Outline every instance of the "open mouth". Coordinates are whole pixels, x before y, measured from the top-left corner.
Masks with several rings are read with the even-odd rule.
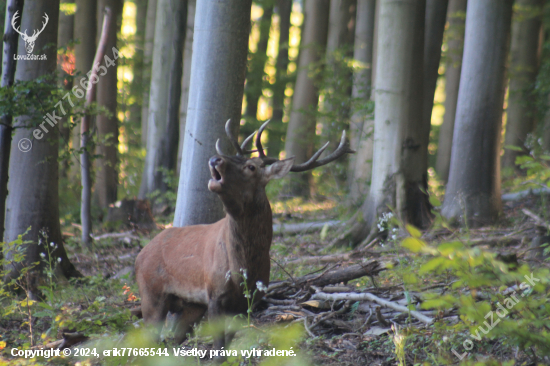
[[[211,167],[212,178],[217,181],[221,181],[222,177],[221,175],[216,168],[217,167]]]

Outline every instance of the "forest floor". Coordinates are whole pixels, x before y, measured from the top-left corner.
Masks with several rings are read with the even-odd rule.
[[[542,248],[532,256],[531,239],[548,234],[549,197],[531,196],[504,203],[504,214],[494,226],[471,229],[458,229],[448,226],[438,217],[433,228],[420,236],[413,228],[403,227],[394,218],[380,224],[384,230],[376,240],[359,249],[339,248],[326,253],[327,244],[345,228],[343,224],[308,233],[286,234],[276,233],[272,245],[271,285],[265,298],[254,309],[249,319],[244,318],[233,345],[228,348],[293,350],[297,357],[228,358],[236,364],[341,365],[449,365],[453,364],[516,365],[549,365],[548,321],[549,313],[548,287],[550,262],[544,260],[547,250]],[[152,346],[139,321],[128,310],[139,304],[139,294],[133,275],[133,264],[139,251],[158,231],[147,234],[132,232],[96,240],[93,254],[80,248],[76,239],[80,233],[76,227],[67,225],[64,229],[70,260],[86,278],[76,281],[42,281],[45,300],[33,302],[21,297],[4,298],[0,305],[12,310],[0,320],[0,364],[71,364],[85,365],[124,364],[158,365],[181,364],[182,358],[128,356],[104,357],[101,350],[117,347],[123,348]],[[274,202],[274,224],[338,220],[337,201],[325,200],[321,202]],[[71,357],[14,358],[9,355],[13,348],[38,350],[41,344],[50,347],[71,346]],[[321,278],[355,265],[373,265],[379,266],[375,273],[336,283],[314,282]],[[203,324],[184,345],[189,349],[212,350],[212,343],[209,327]],[[386,302],[416,310],[431,321],[429,325],[415,317],[371,300],[351,301],[348,297],[367,293]],[[497,302],[508,305],[509,312],[498,325],[479,329]],[[534,271],[538,281],[533,288],[518,287],[521,278]],[[76,347],[96,349],[99,356],[74,357]],[[177,348],[168,330],[162,347]],[[191,364],[210,363],[188,356],[183,360]],[[517,293],[521,298],[510,306],[505,300]],[[341,300],[321,300],[323,296],[339,295]],[[538,223],[526,211],[544,220]]]

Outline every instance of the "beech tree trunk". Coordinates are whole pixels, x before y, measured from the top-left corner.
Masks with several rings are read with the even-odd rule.
[[[247,136],[252,133],[256,125],[259,99],[262,94],[263,86],[263,81],[265,64],[268,58],[266,53],[267,49],[272,20],[273,10],[273,0],[265,0],[261,2],[263,13],[259,21],[259,38],[255,52],[251,56],[249,63],[245,89],[246,102],[246,110],[245,115],[248,120],[243,127],[242,132]]]
[[[374,121],[363,111],[358,111],[352,114],[350,129],[350,137],[351,149],[358,151],[349,157],[348,181],[351,199],[357,204],[361,203],[368,192],[371,176],[372,164]],[[355,32],[354,54],[353,58],[362,63],[361,68],[355,72],[353,84],[352,97],[367,101],[371,98],[372,76],[372,68],[374,39],[376,0],[357,0],[357,10]]]
[[[133,74],[133,78],[130,88],[130,94],[135,96],[140,95],[140,97],[135,99],[130,108],[130,120],[134,123],[141,123],[141,115],[143,103],[141,96],[144,90],[143,83],[144,53],[146,20],[148,0],[135,0],[136,10],[136,16],[135,21],[136,31],[134,37],[134,44],[135,52],[132,58],[133,64],[132,70]],[[131,141],[135,144],[137,142]]]
[[[76,12],[74,16],[74,39],[78,41],[75,45],[75,73],[81,73],[75,78],[79,82],[82,77],[86,76],[86,72],[91,71],[96,48],[96,43],[97,23],[96,19],[97,5],[95,2],[87,0],[76,0]],[[72,131],[72,148],[77,151],[80,149],[80,143],[81,137],[80,132],[80,128],[74,128]],[[71,169],[71,176],[74,178],[80,174],[80,163],[78,158],[79,154],[77,153],[73,155],[73,165]]]
[[[246,68],[250,22],[251,0],[230,0],[223,2],[212,0],[197,1],[194,34],[194,44],[199,45],[209,45],[205,47],[194,47],[192,58],[192,66],[185,136],[174,225],[179,227],[188,225],[212,223],[223,217],[222,203],[216,195],[208,191],[207,184],[211,176],[208,166],[208,159],[216,153],[215,144],[219,138],[222,150],[231,153],[230,143],[225,133],[225,123],[229,118],[235,122],[240,120]],[[234,123],[233,135],[237,135],[238,123]]]
[[[510,68],[509,72],[510,80],[505,137],[504,146],[509,145],[523,147],[528,134],[534,131],[535,105],[529,101],[538,74],[540,34],[542,22],[542,7],[544,3],[542,0],[517,0],[515,4],[515,11],[512,29],[510,56]],[[517,168],[515,161],[519,152],[505,148],[502,160],[502,168]]]
[[[72,45],[69,49],[69,43],[73,41],[74,27],[74,14],[69,15],[60,10],[59,11],[59,22],[57,42],[58,44],[58,48],[65,48],[62,54],[58,55],[57,62],[58,60],[57,69],[59,73],[63,78],[60,85],[68,91],[72,90],[73,83],[66,69],[70,60],[70,55],[73,54]],[[69,124],[70,116],[64,116],[59,123],[59,128],[63,146],[64,145],[68,145],[71,139],[71,130]],[[60,177],[66,177],[69,169],[69,161],[65,160],[61,163]],[[68,3],[73,0],[61,0],[61,3]]]
[[[19,34],[12,28],[11,21],[15,13],[21,14],[23,10],[23,0],[9,0],[6,5],[5,30],[4,28],[3,47],[2,80],[0,86],[3,88],[12,86],[14,82],[17,63],[13,56],[16,54],[18,47]],[[11,145],[13,128],[11,127],[12,123],[12,115],[2,115],[0,126],[0,239],[4,240],[4,225],[6,205],[6,200],[8,193],[8,177]],[[21,18],[19,17],[15,24],[21,24]],[[4,256],[0,251],[0,260]]]
[[[187,111],[189,95],[189,90],[191,75],[191,68],[193,47],[194,27],[194,23],[196,4],[196,0],[187,0],[187,17],[184,48],[183,55],[183,69],[179,120],[179,137],[178,146],[177,175],[180,176],[181,160],[183,148],[183,144],[185,135],[185,130],[187,115]]]
[[[351,97],[352,92],[353,76],[351,71],[338,64],[336,52],[343,53],[345,57],[353,57],[353,46],[355,35],[355,24],[357,0],[331,0],[329,19],[329,28],[327,37],[326,58],[326,67],[325,71],[328,71],[329,80],[325,80],[325,91],[323,111],[328,114],[323,120],[323,139],[330,141],[329,150],[333,150],[339,145],[338,137],[342,129],[347,129],[350,112],[348,105],[342,105],[342,100]],[[329,155],[328,150],[323,154]],[[341,163],[348,163],[342,159]]]
[[[446,96],[444,104],[445,112],[442,124],[440,128],[438,146],[435,169],[441,179],[446,182],[448,178],[451,155],[456,110],[460,81],[464,40],[465,19],[467,0],[450,0],[448,8],[447,18],[449,26],[446,32],[447,42],[447,56],[445,76],[445,92]]]
[[[292,8],[292,0],[277,0],[277,12],[279,19],[279,29],[278,52],[276,63],[275,77],[276,81],[272,88],[273,92],[272,102],[273,106],[272,118],[269,126],[268,137],[267,150],[270,156],[278,157],[283,147],[282,140],[286,127],[283,123],[284,111],[285,92],[288,82],[288,70],[289,58],[288,54],[290,29],[291,24],[290,19]]]
[[[167,172],[175,169],[177,157],[179,114],[179,106],[181,95],[182,67],[184,35],[187,4],[181,0],[158,0],[156,16],[155,45],[153,53],[153,60],[150,92],[147,149],[143,177],[140,189],[140,199],[145,199],[147,195],[155,191],[166,192],[168,188],[166,184]]]
[[[286,134],[285,149],[287,157],[295,156],[297,164],[307,161],[312,156],[315,137],[315,113],[317,109],[319,97],[316,81],[309,75],[310,65],[320,60],[324,48],[326,47],[330,4],[329,0],[306,0],[304,8],[304,19],[301,44],[296,83],[293,96],[292,108]],[[305,197],[309,196],[309,184],[310,172],[291,176],[289,188],[291,195],[301,196]]]
[[[154,44],[156,15],[157,7],[157,0],[148,0],[147,8],[146,21],[144,45],[143,62],[142,84],[144,88],[142,99],[141,126],[141,141],[143,146],[147,146],[148,129],[149,107],[149,89],[151,81],[152,67],[152,61]]]
[[[432,112],[434,104],[434,97],[437,85],[442,48],[443,37],[445,28],[448,4],[448,0],[426,0],[426,24],[425,35],[424,58],[424,87],[423,114],[425,130],[424,140],[428,143],[431,124]],[[425,169],[426,171],[428,167],[428,155],[426,155]]]
[[[95,168],[96,176],[94,198],[101,208],[107,208],[109,204],[114,203],[117,199],[117,194],[118,176],[117,169],[118,159],[117,155],[118,151],[118,133],[117,100],[118,89],[117,88],[117,69],[119,61],[114,59],[113,48],[117,48],[117,33],[120,29],[122,10],[123,4],[122,0],[102,0],[98,2],[97,30],[101,31],[101,26],[103,19],[103,9],[107,6],[111,8],[112,14],[110,21],[114,23],[108,28],[111,29],[108,37],[107,50],[106,55],[112,59],[115,64],[107,69],[107,73],[99,78],[97,85],[97,94],[96,98],[98,106],[106,108],[111,114],[111,117],[103,113],[96,115],[96,123],[99,140],[97,144],[96,154],[101,155],[95,161]],[[105,66],[105,60],[100,64]]]
[[[58,177],[58,165],[59,131],[57,127],[51,127],[45,123],[48,132],[41,133],[42,139],[32,132],[41,121],[29,116],[19,116],[15,122],[14,143],[11,147],[9,177],[6,216],[5,238],[6,242],[14,241],[30,227],[30,229],[23,239],[33,242],[25,245],[25,265],[40,261],[39,253],[44,249],[36,244],[41,240],[47,245],[52,242],[58,245],[52,254],[57,258],[62,258],[58,268],[67,277],[78,276],[79,274],[69,260],[63,245],[59,220]],[[23,9],[21,29],[42,29],[44,13],[48,14],[49,20],[47,26],[36,40],[33,53],[46,55],[47,60],[22,60],[18,62],[15,80],[28,81],[43,77],[51,77],[50,82],[55,83],[58,20],[59,14],[59,0],[27,0]],[[29,139],[33,147],[27,152],[21,151],[17,144],[24,138]],[[36,297],[37,276],[29,284],[30,290],[29,297]],[[20,274],[21,266],[14,266],[7,278],[12,278]],[[17,54],[26,54],[24,42],[19,42]],[[13,257],[13,252],[6,251],[5,256],[9,260]]]
[[[464,220],[473,225],[480,225],[492,222],[498,215],[501,209],[500,176],[500,141],[503,101],[505,88],[504,80],[510,33],[513,0],[494,1],[490,0],[469,0],[466,21],[465,43],[452,150],[450,173],[442,213],[446,218]]]
[[[427,195],[427,180],[426,163],[427,153],[426,128],[423,116],[423,93],[416,92],[423,89],[423,69],[425,1],[401,2],[382,0],[380,6],[378,42],[374,145],[372,182],[369,196],[364,205],[363,212],[367,231],[374,227],[379,214],[388,210],[387,206],[395,207],[398,214],[403,221],[419,227],[425,227],[431,218],[430,207]]]

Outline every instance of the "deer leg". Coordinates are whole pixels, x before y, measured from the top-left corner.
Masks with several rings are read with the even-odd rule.
[[[205,307],[194,305],[189,305],[184,307],[182,312],[179,314],[179,318],[176,321],[175,334],[175,338],[176,344],[180,344],[184,342],[187,338],[187,334],[190,334],[192,332],[192,328],[195,323],[198,323],[205,313],[206,311]]]
[[[214,350],[220,350],[225,347],[225,322],[223,321],[222,314],[223,314],[221,304],[216,300],[210,300],[208,307],[208,318],[209,322],[214,323],[222,326],[222,329],[217,331],[215,335],[213,336],[214,340]],[[216,356],[216,361],[220,363],[224,361],[226,357]]]
[[[153,327],[155,335],[154,336],[157,342],[160,338],[161,331],[165,321],[168,310],[166,299],[163,297],[159,299],[159,298],[151,296],[142,296],[141,307],[144,323]]]

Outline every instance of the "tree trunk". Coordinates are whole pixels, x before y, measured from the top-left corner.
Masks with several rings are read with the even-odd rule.
[[[259,21],[259,38],[255,52],[251,56],[249,63],[248,71],[246,81],[245,94],[247,102],[245,116],[247,120],[241,131],[246,136],[253,132],[256,126],[258,106],[258,102],[263,90],[263,79],[265,74],[264,69],[268,57],[266,53],[268,44],[270,30],[272,21],[273,9],[273,0],[264,0],[262,3],[263,13]]]
[[[211,176],[207,161],[215,152],[215,144],[218,137],[223,150],[229,152],[230,143],[225,134],[225,123],[230,117],[234,122],[240,120],[246,68],[250,22],[251,0],[230,0],[223,2],[205,0],[197,2],[194,33],[194,43],[198,45],[208,45],[208,47],[194,47],[192,58],[192,65],[185,138],[182,156],[182,165],[179,183],[174,225],[179,227],[189,225],[211,223],[223,217],[222,204],[217,196],[208,191],[207,184]],[[234,136],[239,123],[234,123],[235,128]]]
[[[153,53],[153,60],[150,93],[147,150],[142,182],[140,189],[140,199],[145,199],[147,195],[157,190],[163,192],[167,192],[166,173],[175,169],[177,154],[179,115],[179,107],[181,92],[183,47],[187,4],[180,0],[158,0],[156,16],[155,45]]]
[[[147,9],[143,60],[143,67],[142,84],[144,88],[142,99],[141,126],[141,141],[143,146],[147,145],[148,128],[147,124],[149,115],[148,108],[149,110],[149,89],[151,81],[153,50],[154,46],[155,26],[157,3],[158,0],[148,0]]]
[[[74,31],[74,14],[67,15],[61,10],[59,10],[59,23],[57,40],[58,48],[65,48],[60,56],[58,53],[58,63],[57,68],[59,75],[63,77],[61,86],[69,92],[72,88],[73,84],[70,75],[70,55],[73,54],[72,46],[68,48],[70,43],[74,39],[73,35]],[[69,124],[70,116],[64,116],[59,123],[60,134],[64,145],[68,145],[71,138],[71,130]],[[64,160],[61,164],[60,177],[66,177],[69,169],[69,160]],[[61,3],[68,3],[73,0],[61,0]]]
[[[96,30],[97,24],[96,19],[97,5],[95,2],[87,0],[76,0],[76,12],[74,16],[74,39],[78,41],[75,45],[75,72],[80,74],[75,78],[78,82],[87,72],[91,70],[96,48]],[[79,128],[72,129],[72,146],[75,151],[79,151],[81,137]],[[73,155],[73,165],[71,171],[71,177],[76,178],[80,172],[80,164],[77,153]]]
[[[14,59],[18,46],[19,35],[11,25],[11,21],[15,13],[21,14],[23,10],[23,0],[9,0],[6,5],[5,29],[3,39],[3,55],[2,78],[0,86],[4,88],[13,86],[17,63]],[[4,240],[4,225],[6,205],[6,200],[8,193],[8,186],[10,154],[13,128],[11,127],[12,119],[12,115],[2,115],[0,127],[0,239]],[[21,17],[19,17],[16,24],[21,24]],[[0,251],[0,260],[3,255]]]
[[[423,228],[431,220],[430,206],[426,195],[427,187],[426,157],[427,153],[426,128],[422,114],[423,104],[423,94],[416,91],[423,90],[423,69],[425,1],[401,2],[382,0],[380,4],[380,18],[377,60],[377,70],[373,167],[370,194],[364,205],[364,216],[369,230],[374,225],[379,214],[388,210],[387,206],[395,207],[398,214],[403,221]]]
[[[509,145],[523,147],[528,133],[532,133],[534,128],[535,106],[530,101],[537,75],[539,60],[539,41],[542,22],[542,7],[544,2],[540,0],[518,0],[515,4],[515,11],[512,29],[510,56],[510,68],[509,72],[510,80],[507,115],[505,138],[505,147]],[[505,148],[504,155],[502,159],[502,168],[516,168],[515,161],[519,151],[510,150]]]
[[[178,176],[180,175],[182,151],[183,151],[183,145],[185,134],[185,130],[187,115],[187,111],[189,95],[189,90],[191,75],[191,69],[193,45],[195,11],[196,7],[196,0],[188,0],[186,29],[183,56],[183,69],[181,93],[179,123],[179,132],[178,151],[177,170],[176,172]]]
[[[91,249],[92,233],[92,222],[91,207],[92,189],[90,149],[89,140],[90,142],[90,121],[91,117],[88,113],[82,117],[80,126],[81,134],[81,152],[80,156],[81,174],[81,183],[82,187],[81,194],[81,226],[82,224],[81,236],[82,244],[89,249]],[[109,34],[114,23],[110,21],[112,14],[111,9],[107,7],[104,11],[104,19],[103,21],[101,35],[98,41],[98,48],[95,55],[93,65],[99,64],[104,59],[108,42]],[[92,82],[91,87],[86,91],[85,107],[89,107],[95,98],[96,90],[96,86],[93,82],[98,80],[99,68],[91,68],[88,80]]]
[[[39,121],[29,116],[21,116],[16,119],[14,139],[18,142],[25,138],[32,141],[32,148],[26,152],[22,152],[17,144],[13,144],[11,150],[7,204],[5,236],[6,242],[14,241],[30,227],[30,229],[23,239],[33,242],[25,246],[25,265],[40,261],[41,248],[38,244],[40,237],[46,245],[52,242],[58,246],[52,254],[61,261],[58,267],[66,277],[78,276],[79,274],[69,260],[63,245],[59,220],[58,177],[58,166],[59,130],[55,127],[51,128],[47,123],[42,123],[49,132],[37,134],[32,132]],[[47,1],[41,0],[27,1],[21,15],[22,22],[21,29],[41,29],[45,12],[50,17],[47,26],[36,40],[33,54],[45,54],[47,59],[39,61],[33,60],[19,60],[15,80],[28,81],[43,77],[51,77],[49,82],[55,83],[54,75],[56,67],[58,18],[59,1],[53,0]],[[8,277],[13,278],[20,273],[21,267],[12,269]],[[18,54],[26,54],[24,42],[19,42]],[[31,284],[31,294],[36,295],[35,284]],[[12,258],[13,253],[5,252],[7,260]]]
[[[447,16],[449,25],[446,32],[447,42],[447,56],[445,76],[445,103],[444,101],[445,112],[443,122],[440,129],[436,163],[436,170],[440,178],[446,182],[448,178],[450,162],[457,102],[462,64],[462,58],[464,42],[465,16],[467,0],[450,0]]]
[[[372,168],[373,128],[373,119],[366,114],[364,110],[360,110],[353,113],[350,126],[350,138],[351,148],[358,152],[349,156],[348,181],[351,199],[360,205],[368,191]],[[372,70],[376,0],[358,0],[355,33],[354,53],[353,58],[362,64],[360,69],[355,72],[353,84],[352,98],[367,101],[371,98]]]
[[[478,225],[492,222],[501,210],[499,153],[503,102],[505,86],[504,79],[510,32],[513,0],[469,0],[466,22],[465,44],[453,142],[449,180],[442,212],[445,217],[455,219],[461,218],[473,225]]]
[[[273,97],[272,97],[273,111],[270,126],[267,147],[270,156],[278,157],[282,147],[282,139],[286,127],[283,123],[284,111],[285,92],[288,82],[288,70],[289,58],[288,54],[290,35],[290,17],[292,9],[292,0],[278,0],[277,5],[277,9],[279,21],[279,30],[278,53],[276,63],[275,78],[276,80],[273,86]]]
[[[424,53],[424,87],[423,114],[425,130],[425,134],[424,138],[427,144],[429,141],[429,135],[431,124],[431,120],[434,103],[434,97],[437,85],[442,48],[443,37],[445,28],[448,5],[448,0],[426,0],[426,23]],[[425,169],[428,169],[428,155],[426,155]]]
[[[134,44],[135,52],[132,58],[133,64],[132,70],[133,74],[133,78],[130,88],[130,95],[134,96],[134,101],[130,107],[130,120],[134,123],[141,123],[142,118],[141,115],[143,104],[141,97],[144,89],[143,84],[144,53],[146,20],[148,0],[135,0],[136,10],[136,15],[135,22],[136,30],[134,38]]]
[[[309,69],[311,65],[319,61],[327,42],[328,21],[330,5],[329,0],[305,0],[303,29],[296,84],[293,96],[292,109],[287,129],[285,144],[286,157],[294,156],[296,163],[302,163],[308,160],[312,154],[315,137],[315,114],[317,110],[319,95],[315,80],[309,76]],[[293,175],[290,180],[290,195],[309,197],[309,179],[312,173]]]
[[[102,155],[95,160],[95,164],[96,180],[95,185],[94,198],[101,208],[107,208],[109,204],[114,203],[117,199],[117,193],[118,177],[117,168],[118,160],[117,156],[118,142],[117,93],[118,95],[117,82],[117,70],[118,60],[116,60],[112,49],[117,47],[117,34],[120,29],[122,9],[123,4],[122,0],[102,0],[98,2],[98,29],[101,30],[101,24],[103,20],[103,9],[107,6],[111,8],[112,13],[110,31],[108,38],[106,57],[107,55],[114,61],[114,65],[108,68],[107,73],[99,78],[97,85],[97,106],[106,108],[111,114],[111,117],[103,113],[96,115],[96,122],[99,140],[97,144],[96,154]],[[103,61],[101,65],[106,64]]]

